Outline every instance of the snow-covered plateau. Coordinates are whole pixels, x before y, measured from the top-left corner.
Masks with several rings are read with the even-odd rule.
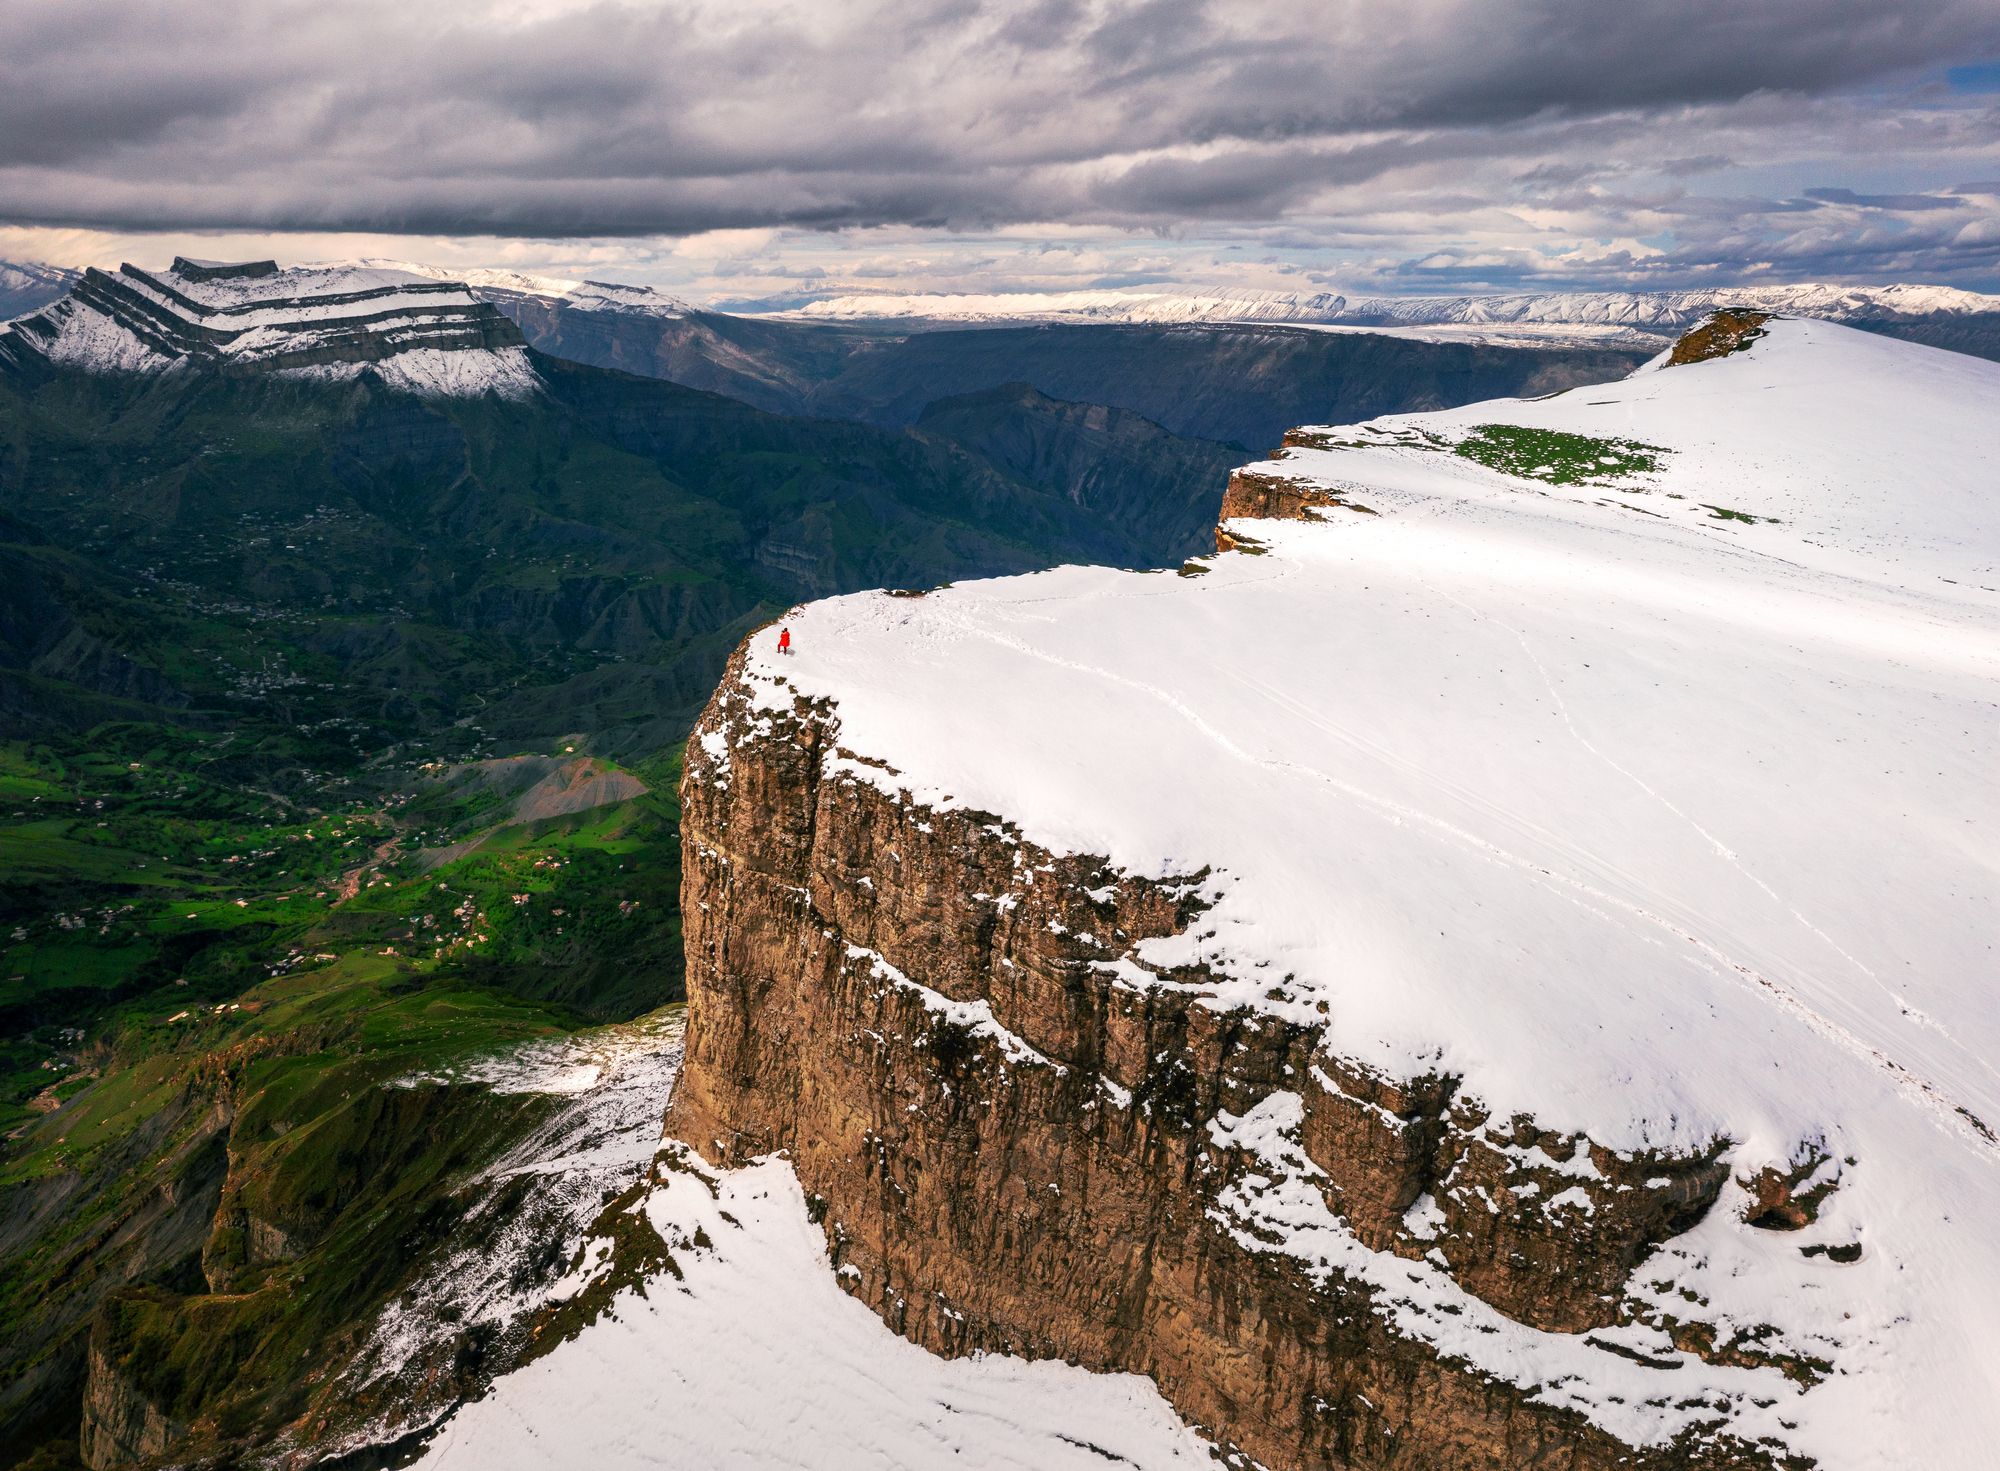
[[[1262,1171],[1217,1208],[1242,1247],[1366,1280],[1400,1331],[1643,1446],[1705,1422],[1832,1469],[1988,1465],[2000,1430],[2000,687],[2000,366],[1811,320],[1773,319],[1742,350],[1560,395],[1300,432],[1289,450],[1237,473],[1228,506],[1291,506],[1223,524],[1229,551],[1162,575],[1077,567],[902,596],[859,594],[811,604],[750,641],[738,677],[769,721],[810,706],[838,724],[823,770],[917,811],[995,814],[1039,851],[1094,855],[1139,880],[1203,876],[1201,921],[1104,960],[1134,992],[1202,985],[1201,1006],[1320,1028],[1324,1053],[1394,1081],[1448,1074],[1496,1120],[1523,1117],[1612,1151],[1719,1152],[1729,1177],[1701,1219],[1637,1265],[1618,1324],[1586,1335],[1545,1330],[1486,1307],[1436,1260],[1369,1250],[1325,1203],[1296,1134],[1307,1078],[1212,1126]],[[1704,1354],[1663,1329],[1693,1312],[1715,1332]],[[1543,1171],[1601,1178],[1583,1149]],[[1818,1368],[1786,1375],[1732,1342]],[[1435,1208],[1419,1200],[1404,1233],[1434,1230]],[[1759,1181],[1789,1180],[1781,1222]],[[637,1340],[666,1299],[617,1332]],[[1590,1210],[1581,1188],[1546,1209]]]
[[[166,271],[149,271],[127,264],[114,273],[88,270],[67,297],[0,328],[0,361],[20,368],[38,361],[98,373],[162,373],[194,362],[314,381],[343,381],[371,374],[391,388],[431,397],[531,394],[539,383],[517,328],[462,284],[369,264],[279,267],[272,262],[219,263],[178,258]]]
[[[1656,344],[1670,339],[1716,309],[1734,307],[1834,320],[1926,318],[2000,311],[2000,298],[1939,286],[1907,285],[1856,287],[1810,283],[1784,286],[1712,288],[1655,292],[1547,292],[1481,296],[1369,297],[1231,288],[1144,288],[977,294],[848,294],[813,302],[785,315],[820,321],[909,320],[978,324],[1035,321],[1220,325],[1253,323],[1365,330],[1421,339],[1530,345],[1571,342],[1587,345]]]

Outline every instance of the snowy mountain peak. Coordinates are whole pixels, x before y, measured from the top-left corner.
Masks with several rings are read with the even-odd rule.
[[[632,311],[663,317],[681,317],[694,310],[689,303],[654,288],[585,280],[566,296],[565,304],[583,310]]]
[[[317,381],[342,381],[368,374],[395,389],[433,397],[477,396],[491,391],[513,398],[533,391],[537,381],[519,330],[490,304],[477,299],[464,284],[368,264],[330,264],[280,268],[275,261],[219,262],[177,257],[169,268],[157,272],[124,263],[115,274],[89,269],[66,297],[0,331],[0,367],[59,366],[93,372],[158,373],[192,364]]]

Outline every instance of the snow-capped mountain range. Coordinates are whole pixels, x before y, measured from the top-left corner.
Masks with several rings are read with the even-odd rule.
[[[179,257],[163,272],[123,264],[115,274],[88,269],[65,297],[0,329],[0,365],[21,369],[40,363],[100,372],[161,373],[198,362],[242,372],[333,383],[371,373],[389,386],[428,396],[524,395],[538,382],[518,329],[490,303],[477,298],[466,285],[391,268],[343,264],[279,268],[275,262],[210,262]]]
[[[1541,346],[1660,347],[1716,309],[1732,307],[1845,322],[1906,323],[2000,316],[2000,297],[1934,285],[1855,286],[1806,284],[1651,292],[1550,292],[1460,296],[1364,296],[1226,288],[1171,287],[979,294],[846,294],[763,315],[768,319],[819,323],[890,324],[903,328],[1048,322],[1212,326],[1279,325],[1335,331],[1363,331],[1422,340]],[[500,305],[531,301],[574,311],[674,320],[718,314],[658,288],[489,268],[455,269],[401,260],[369,259],[300,267],[236,277],[234,290],[220,290],[220,278],[200,283],[208,296],[177,280],[177,266],[156,274],[124,266],[113,277],[34,263],[0,262],[0,317],[43,306],[75,284],[117,279],[182,317],[260,310],[261,293],[322,296],[397,285],[406,292],[456,289],[461,297]],[[72,359],[101,362],[121,350],[100,340]],[[261,349],[246,343],[238,355],[250,361]]]
[[[1193,291],[1179,288],[967,295],[847,295],[814,302],[785,315],[813,321],[893,320],[974,324],[1032,321],[1221,325],[1251,323],[1399,331],[1445,339],[1548,341],[1552,338],[1664,342],[1718,308],[1733,307],[1840,321],[1901,320],[2000,312],[2000,298],[1934,285],[1896,285],[1873,287],[1801,284],[1659,292],[1541,293],[1480,296],[1382,297],[1228,289]]]
[[[771,316],[810,321],[882,321],[979,324],[1036,321],[1225,325],[1260,323],[1400,331],[1440,338],[1547,341],[1551,337],[1665,342],[1719,308],[1734,307],[1832,320],[1912,320],[2000,311],[2000,298],[1947,287],[1908,284],[1868,287],[1803,284],[1658,292],[1552,292],[1485,296],[1371,297],[1233,289],[1091,290],[1059,293],[844,295]],[[484,269],[455,272],[412,262],[371,260],[362,265],[463,283],[484,299],[536,298],[581,311],[614,311],[674,319],[704,310],[657,288]]]

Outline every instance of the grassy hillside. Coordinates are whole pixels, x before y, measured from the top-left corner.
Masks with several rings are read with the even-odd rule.
[[[7,814],[0,831],[8,1042],[0,1053],[0,1124],[9,1136],[0,1181],[6,1289],[0,1292],[0,1405],[9,1443],[61,1465],[75,1448],[85,1342],[93,1330],[130,1345],[141,1390],[211,1446],[258,1441],[301,1411],[315,1383],[453,1217],[449,1194],[470,1172],[539,1121],[537,1101],[469,1089],[384,1087],[509,1042],[642,1013],[681,995],[675,749],[630,768],[567,753],[356,772],[305,797],[261,791],[223,775],[233,737],[130,724],[100,728],[72,742],[9,743],[0,759]],[[551,811],[550,788],[595,805]]]

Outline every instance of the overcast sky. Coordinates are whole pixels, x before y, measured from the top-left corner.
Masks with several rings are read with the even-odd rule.
[[[176,250],[303,259],[375,255],[659,283],[706,302],[788,302],[845,291],[1044,289],[1162,282],[1399,292],[1798,280],[1918,280],[2000,290],[2000,0],[1157,0],[1028,0],[628,0],[269,0],[7,0],[0,8],[0,256],[69,263],[161,262]]]

